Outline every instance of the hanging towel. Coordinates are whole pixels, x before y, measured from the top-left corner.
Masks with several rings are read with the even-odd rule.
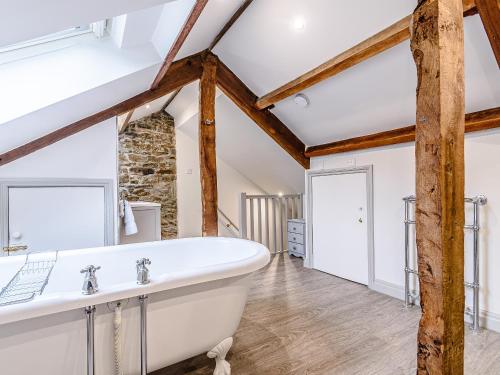
[[[127,200],[123,200],[123,210],[120,210],[123,215],[124,231],[126,236],[129,236],[137,233],[138,231],[133,212],[131,207],[128,201]]]

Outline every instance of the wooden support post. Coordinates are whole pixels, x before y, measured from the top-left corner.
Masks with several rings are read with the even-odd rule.
[[[463,232],[464,220],[464,66],[463,8],[461,0],[420,0],[414,13],[411,31],[411,47],[418,72],[416,130],[416,229],[420,290],[422,313],[418,333],[418,374],[463,375],[464,347],[464,238]]]
[[[203,58],[203,70],[200,82],[200,105],[199,128],[200,177],[201,179],[202,215],[202,236],[218,236],[218,219],[217,206],[218,202],[217,185],[216,154],[215,102],[216,84],[217,58],[211,54],[206,54]]]

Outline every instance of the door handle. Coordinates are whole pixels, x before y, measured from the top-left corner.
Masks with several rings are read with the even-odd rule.
[[[360,223],[362,223],[363,222],[362,218],[359,218],[358,221]]]
[[[11,245],[13,246],[9,246],[3,247],[3,251],[6,252],[12,252],[23,251],[28,249],[28,246],[26,245]]]

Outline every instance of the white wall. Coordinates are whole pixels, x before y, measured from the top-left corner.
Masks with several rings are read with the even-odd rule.
[[[415,167],[414,144],[390,146],[381,148],[315,158],[311,159],[311,169],[317,170],[348,167],[354,163],[358,166],[373,164],[375,277],[378,289],[402,299],[404,280],[404,206],[403,197],[415,193]],[[465,194],[470,197],[481,194],[487,196],[488,204],[482,210],[480,238],[480,268],[481,280],[480,306],[487,318],[490,328],[500,330],[500,252],[500,129],[486,132],[467,134],[465,145],[465,161],[466,171]],[[466,234],[466,259],[471,260],[472,254],[471,236]],[[471,222],[471,209],[466,209],[466,221]],[[466,266],[466,277],[470,277],[470,260]]]
[[[0,167],[0,178],[63,178],[96,179],[111,179],[113,183],[114,200],[116,213],[117,169],[117,140],[116,119],[112,118],[56,143],[17,160]],[[116,228],[117,221],[115,216],[115,237],[117,234]],[[50,221],[50,215],[46,218]]]
[[[288,194],[304,192],[303,168],[225,96],[217,89],[216,100],[216,138],[219,205],[223,212],[237,225],[239,217],[239,193],[244,192],[251,194],[277,194],[281,192]],[[198,110],[199,106],[197,81],[184,88],[168,108],[168,112],[175,118],[176,133],[178,214],[179,236],[183,237],[201,235],[201,198],[199,172],[198,129]],[[220,235],[227,235],[227,229],[219,227]],[[186,174],[186,170],[191,170],[191,174]]]
[[[177,127],[176,132],[177,174],[178,230],[179,238],[201,236],[201,193],[198,142]],[[265,194],[264,191],[218,157],[217,162],[218,202],[219,208],[238,226],[239,200],[239,193],[244,192],[251,194]],[[219,234],[225,236],[230,235],[225,227],[221,226],[219,221]]]
[[[228,98],[217,90],[216,101],[217,155],[233,168],[255,184],[271,194],[282,192],[285,194],[304,193],[303,167],[298,163]],[[199,105],[198,94],[198,82],[194,82],[181,91],[169,107],[168,111],[175,119],[175,127],[181,127],[183,131],[193,139],[198,139],[198,109]]]

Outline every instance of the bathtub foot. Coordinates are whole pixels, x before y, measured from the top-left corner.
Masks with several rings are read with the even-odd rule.
[[[233,339],[234,338],[230,337],[225,339],[208,352],[207,355],[210,358],[215,359],[216,365],[213,375],[231,375],[231,368],[229,362],[226,361],[225,358],[233,343]]]

